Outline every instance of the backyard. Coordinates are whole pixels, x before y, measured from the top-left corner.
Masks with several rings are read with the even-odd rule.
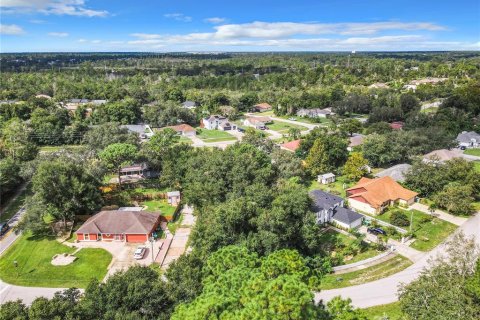
[[[215,130],[197,129],[197,137],[205,142],[214,142],[229,141],[236,140],[236,138],[230,134],[224,131],[219,130]]]
[[[73,253],[75,249],[62,244],[53,238],[35,238],[24,233],[6,252],[0,259],[0,278],[4,281],[11,284],[25,286],[50,287],[57,287],[61,288],[72,287],[85,288],[92,279],[102,280],[105,276],[112,257],[110,253],[102,249],[84,248],[74,254],[78,258],[71,264],[64,266],[55,266],[51,264],[52,257],[57,254],[68,253]],[[18,263],[18,267],[14,267],[14,261]]]
[[[409,219],[412,218],[413,223],[412,226],[412,231],[414,232],[416,240],[411,246],[413,248],[422,251],[429,251],[445,240],[457,227],[451,223],[441,220],[437,218],[433,218],[429,215],[417,210],[403,210]],[[403,209],[393,209],[393,208],[374,218],[390,223],[390,216],[394,210],[401,210]],[[402,227],[408,230],[409,230],[409,227]]]
[[[137,188],[131,191],[133,194],[138,193],[151,199],[140,200],[139,204],[147,207],[145,211],[154,211],[152,212],[160,211],[164,217],[173,217],[174,213],[175,213],[176,207],[168,204],[167,199],[163,199],[158,195],[163,194],[167,191],[165,189],[147,188]]]
[[[309,190],[313,190],[318,189],[340,196],[344,198],[346,197],[346,193],[345,189],[349,187],[353,185],[353,182],[348,182],[345,176],[337,176],[335,182],[326,185],[319,183],[316,179],[312,181],[310,185]],[[345,188],[344,187],[345,184]]]
[[[319,289],[325,290],[357,285],[369,282],[384,278],[401,271],[410,266],[413,263],[408,259],[400,255],[398,255],[393,258],[377,265],[365,269],[343,274],[330,274],[326,275],[322,278],[322,282]]]

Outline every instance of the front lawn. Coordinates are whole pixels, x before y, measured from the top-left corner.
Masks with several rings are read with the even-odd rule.
[[[331,252],[332,259],[336,265],[351,264],[377,255],[382,252],[377,250],[374,246],[362,241],[361,246],[358,246],[357,238],[348,236],[331,229],[330,229],[320,234],[320,240],[322,244],[322,249],[327,252]]]
[[[197,129],[197,137],[207,143],[210,142],[214,142],[229,141],[236,140],[236,138],[228,133],[224,131],[219,130],[215,130]]]
[[[475,156],[476,156],[480,157],[480,148],[473,148],[469,149],[466,149],[464,152],[464,154]]]
[[[325,185],[318,182],[316,179],[312,181],[309,187],[309,190],[313,190],[318,189],[337,195],[343,198],[347,197],[346,196],[346,192],[345,189],[348,188],[354,185],[354,183],[352,182],[348,182],[346,178],[343,176],[337,176],[335,182],[330,184]],[[344,187],[345,184],[345,188]]]
[[[400,302],[395,302],[393,303],[362,309],[363,313],[367,316],[368,319],[379,319],[400,320],[405,319],[405,318],[401,310]]]
[[[304,126],[295,124],[291,124],[286,122],[278,121],[274,121],[271,123],[267,124],[268,129],[274,131],[281,133],[288,133],[289,129],[294,128],[300,129],[302,131],[307,130],[308,128]]]
[[[412,231],[414,232],[416,240],[411,246],[413,248],[422,251],[429,251],[438,245],[446,239],[457,227],[453,224],[437,218],[430,219],[431,216],[420,211],[416,210],[402,210],[407,216],[409,220],[411,217],[411,213],[413,213],[412,218],[413,218]],[[390,216],[394,209],[391,209],[380,215],[376,216],[377,219],[390,223]],[[403,227],[404,229],[409,230],[409,227]]]
[[[343,274],[329,274],[323,277],[320,287],[321,290],[333,289],[362,284],[384,278],[401,271],[412,265],[412,262],[408,259],[398,254],[397,256],[377,265],[365,269]]]
[[[104,278],[107,272],[107,268],[113,258],[110,253],[103,249],[85,248],[76,253],[77,260],[66,266],[53,266],[50,261],[55,254],[68,253],[73,253],[75,249],[64,245],[52,238],[47,238],[37,239],[24,233],[0,259],[0,278],[4,281],[11,284],[25,286],[66,288],[71,287],[85,288],[92,279],[96,279],[100,281]],[[18,267],[14,268],[14,261],[17,261]]]

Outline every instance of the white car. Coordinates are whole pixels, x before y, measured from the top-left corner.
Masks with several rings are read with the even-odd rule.
[[[291,121],[296,121],[297,119],[292,117],[287,119]]]
[[[143,259],[144,256],[146,251],[146,248],[142,246],[141,246],[137,247],[137,248],[134,253],[134,259],[138,260]]]

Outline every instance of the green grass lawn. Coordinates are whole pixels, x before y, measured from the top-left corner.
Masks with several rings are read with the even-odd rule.
[[[160,211],[163,216],[173,216],[173,215],[175,211],[176,207],[169,205],[165,199],[160,199],[156,200],[148,200],[141,203],[143,205],[147,207],[147,211]]]
[[[403,270],[412,264],[410,260],[398,254],[396,257],[374,266],[365,269],[343,274],[330,274],[323,277],[320,289],[325,290],[356,285],[377,280],[394,274]]]
[[[423,222],[422,219],[430,217],[429,215],[417,210],[412,210],[410,211],[404,210],[404,212],[410,220],[411,214],[413,212],[413,220],[412,230],[417,238],[411,246],[413,248],[422,251],[429,251],[445,240],[457,227],[453,224],[436,218],[428,222]],[[386,222],[390,222],[390,217],[393,210],[389,210],[382,214],[375,217],[378,219]],[[409,230],[408,226],[403,228]]]
[[[393,303],[387,304],[363,309],[363,313],[366,315],[369,320],[378,320],[382,319],[397,320],[401,320],[405,319],[400,307],[400,302],[395,302]],[[387,316],[388,318],[384,317]]]
[[[0,218],[0,222],[6,221],[13,217],[24,204],[25,200],[28,196],[32,195],[31,187],[30,183],[25,190],[20,194],[18,195],[16,199],[11,202],[5,211],[1,214]]]
[[[356,238],[345,235],[334,230],[330,229],[320,235],[320,240],[324,245],[324,249],[329,252],[336,256],[340,254],[340,255],[345,255],[342,251],[356,240]],[[359,252],[352,256],[343,256],[343,261],[339,264],[349,264],[357,262],[377,255],[382,252],[378,251],[372,246],[366,245],[365,249],[361,252]]]
[[[219,130],[215,130],[197,129],[197,137],[205,142],[216,142],[227,141],[236,140],[236,138],[228,133],[224,131]]]
[[[475,161],[474,164],[475,170],[480,173],[480,161]]]
[[[66,266],[53,266],[50,261],[55,254],[68,253],[72,253],[76,249],[65,246],[52,238],[35,239],[24,233],[0,259],[0,278],[7,283],[24,286],[49,287],[57,287],[61,288],[72,287],[85,288],[92,279],[102,280],[105,276],[107,272],[107,268],[112,258],[111,254],[105,250],[90,248],[82,249],[76,254],[77,260],[71,264]],[[18,268],[14,267],[13,261],[18,261]]]
[[[466,149],[464,152],[464,154],[475,156],[479,156],[480,158],[480,148],[474,148],[470,149]]]
[[[295,124],[291,124],[286,122],[278,121],[273,121],[272,123],[268,124],[267,125],[268,129],[274,131],[281,133],[288,133],[288,130],[292,128],[296,128],[301,130],[302,131],[307,130],[308,128],[304,126]]]
[[[313,190],[318,189],[322,190],[326,192],[329,192],[333,194],[338,195],[344,198],[346,197],[346,192],[344,188],[344,183],[346,188],[353,186],[355,184],[352,182],[348,182],[344,176],[337,176],[335,182],[330,184],[325,185],[318,182],[316,179],[312,181],[309,187],[309,190]]]
[[[193,142],[190,138],[183,136],[181,136],[179,140],[179,143],[193,144]]]

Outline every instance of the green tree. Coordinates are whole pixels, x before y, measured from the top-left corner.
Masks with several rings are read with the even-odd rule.
[[[134,145],[140,145],[138,134],[129,132],[127,128],[123,128],[117,123],[113,123],[109,122],[96,126],[92,128],[85,134],[83,139],[83,143],[88,145],[91,150],[102,150],[109,145],[116,143],[126,143]]]
[[[357,119],[347,119],[340,123],[339,127],[340,131],[346,135],[351,136],[355,133],[360,133],[363,127],[362,123]]]
[[[348,144],[346,140],[336,135],[329,135],[316,139],[305,160],[306,167],[314,177],[319,174],[332,171],[344,164],[347,159],[348,153],[347,148]]]
[[[75,215],[80,214],[90,214],[99,208],[102,202],[99,188],[101,183],[98,178],[91,175],[83,166],[73,162],[67,162],[62,159],[54,161],[46,161],[41,163],[32,179],[33,190],[39,201],[46,205],[49,214],[57,220],[63,221],[65,227],[67,221],[72,221]]]
[[[458,182],[454,182],[447,185],[436,195],[432,198],[438,206],[445,209],[449,212],[453,214],[471,214],[475,211],[472,206],[474,199],[472,196],[472,189],[470,185],[464,185]]]
[[[162,166],[161,164],[170,147],[179,142],[180,137],[173,129],[167,128],[155,133],[147,142],[142,145],[142,154],[147,158],[149,163],[155,168],[160,170]]]
[[[37,154],[38,149],[34,143],[29,139],[30,129],[22,121],[17,118],[14,118],[7,122],[6,123],[1,131],[0,144],[0,152],[16,161],[22,162],[34,159]]]
[[[137,154],[137,148],[135,145],[124,143],[115,143],[106,147],[99,155],[101,160],[106,164],[108,168],[117,172],[119,185],[121,188],[121,167],[125,165],[129,165],[136,158]]]
[[[421,277],[407,285],[403,285],[399,291],[400,304],[403,312],[407,315],[408,318],[421,320],[432,319],[444,320],[451,319],[478,319],[480,316],[480,305],[468,289],[468,286],[477,275],[475,273],[479,255],[479,249],[473,238],[467,238],[464,234],[460,233],[446,244],[448,255],[439,257],[432,261],[430,265],[422,271]]]
[[[368,160],[366,160],[360,152],[352,152],[348,158],[343,169],[343,174],[350,180],[356,181],[362,177],[367,173]]]

